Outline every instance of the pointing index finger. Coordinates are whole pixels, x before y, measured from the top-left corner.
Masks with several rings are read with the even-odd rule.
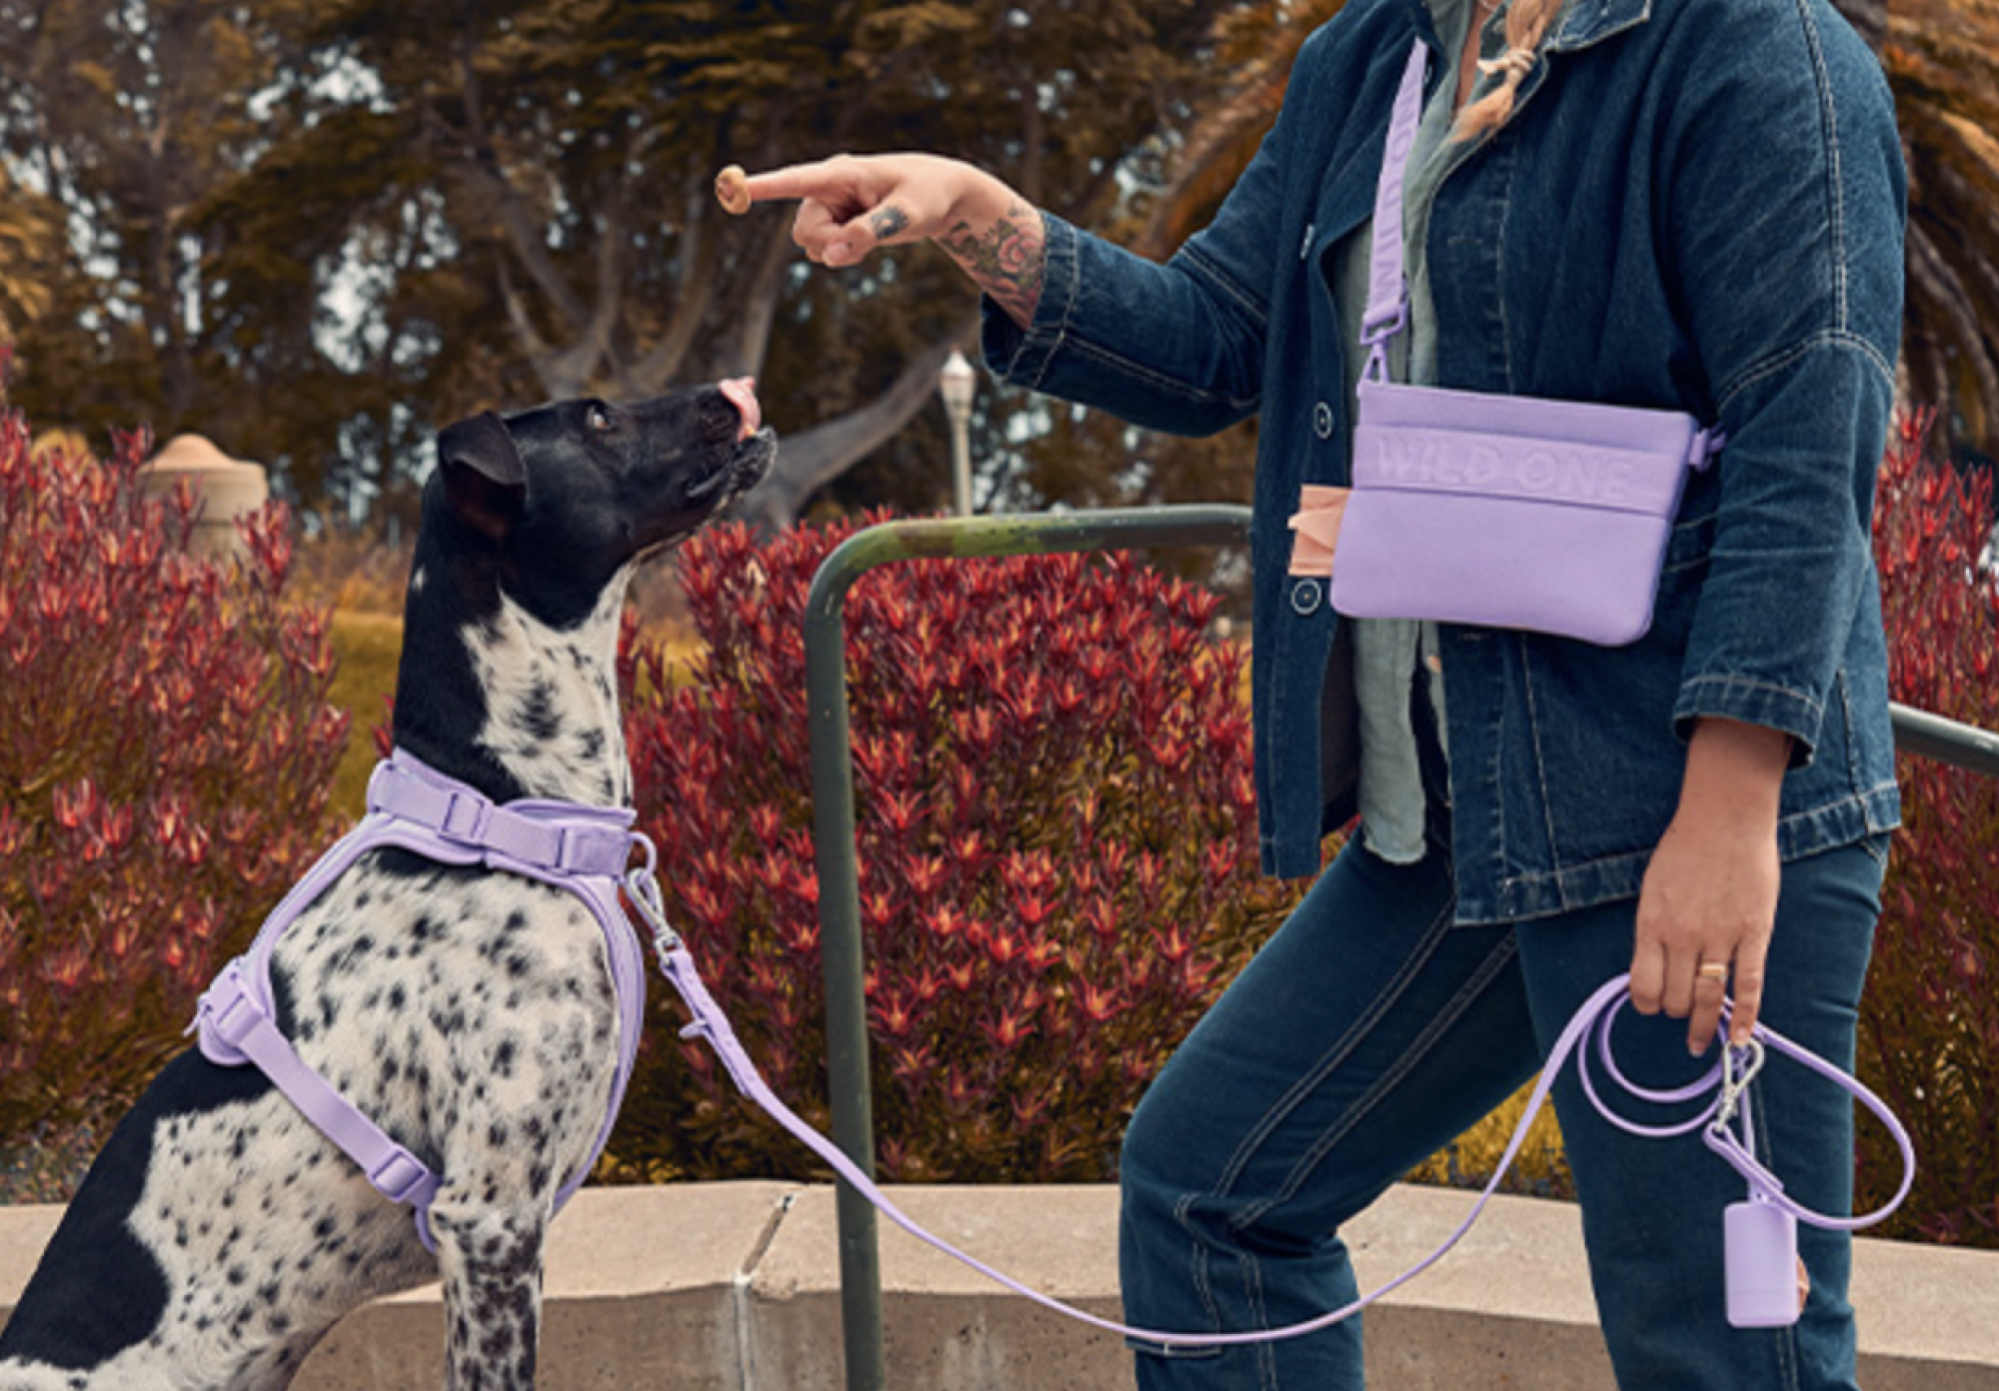
[[[842,161],[828,160],[789,166],[750,176],[738,165],[731,165],[721,171],[716,180],[716,193],[724,208],[733,214],[742,215],[754,203],[789,199],[838,198],[850,197],[853,190],[852,170],[841,171]]]

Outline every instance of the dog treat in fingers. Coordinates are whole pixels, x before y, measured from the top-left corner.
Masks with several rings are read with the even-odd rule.
[[[720,171],[715,182],[715,193],[724,210],[732,215],[739,216],[747,213],[752,205],[747,176],[741,166],[732,164]]]

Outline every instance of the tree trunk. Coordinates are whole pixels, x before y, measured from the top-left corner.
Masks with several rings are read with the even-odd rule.
[[[977,322],[970,319],[958,333],[930,346],[908,363],[892,385],[873,402],[846,415],[781,438],[777,458],[768,477],[738,505],[737,515],[758,525],[774,529],[792,525],[813,492],[841,475],[891,438],[933,399],[940,370],[952,351],[975,339]]]

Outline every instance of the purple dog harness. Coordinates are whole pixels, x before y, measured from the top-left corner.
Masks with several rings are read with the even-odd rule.
[[[401,848],[446,865],[478,865],[531,878],[574,893],[590,907],[602,930],[619,1012],[619,1059],[609,1107],[590,1159],[557,1193],[557,1210],[581,1186],[608,1140],[630,1077],[643,1023],[645,979],[642,949],[619,903],[618,888],[636,842],[646,852],[646,876],[654,863],[651,843],[631,830],[635,813],[532,798],[498,805],[399,749],[375,769],[367,791],[367,816],[314,866],[267,919],[249,950],[224,967],[202,998],[195,1023],[203,1056],[223,1066],[253,1063],[330,1139],[351,1157],[385,1198],[412,1206],[420,1239],[434,1251],[427,1213],[440,1185],[436,1174],[343,1097],[299,1056],[277,1026],[270,980],[271,951],[291,921],[362,855],[381,848]]]

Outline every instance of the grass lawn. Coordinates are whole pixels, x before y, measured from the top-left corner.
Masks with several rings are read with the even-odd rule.
[[[338,665],[330,695],[333,704],[349,712],[352,718],[347,748],[335,777],[331,803],[347,820],[357,820],[364,813],[367,781],[377,758],[372,731],[389,716],[385,699],[394,693],[402,634],[402,619],[386,615],[336,610],[331,624]]]

